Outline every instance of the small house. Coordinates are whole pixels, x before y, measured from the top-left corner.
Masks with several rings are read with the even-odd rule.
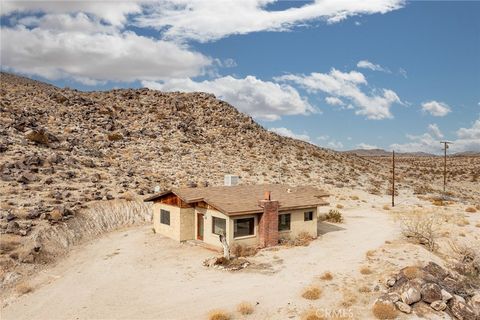
[[[241,185],[210,187],[175,188],[154,195],[144,200],[153,202],[153,226],[156,232],[178,241],[199,240],[209,245],[220,246],[219,235],[225,235],[229,244],[237,243],[243,245],[264,247],[277,245],[280,238],[294,238],[303,231],[317,238],[317,213],[318,207],[328,205],[326,200],[328,194],[314,187],[306,186],[294,187],[277,184],[271,185]]]

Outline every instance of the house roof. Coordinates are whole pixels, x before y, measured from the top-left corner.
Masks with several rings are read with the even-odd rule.
[[[322,205],[326,205],[329,203],[323,199],[329,195],[325,192],[312,186],[305,186],[293,187],[286,185],[273,184],[269,185],[245,185],[229,186],[207,187],[183,188],[175,188],[153,195],[143,201],[153,201],[171,193],[176,195],[185,202],[191,204],[197,202],[203,201],[228,215],[235,215],[262,212],[263,210],[259,205],[259,201],[263,199],[265,191],[271,191],[271,199],[279,201],[281,211],[293,209],[310,208]]]

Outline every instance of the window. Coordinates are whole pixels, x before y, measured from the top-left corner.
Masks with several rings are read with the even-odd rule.
[[[279,218],[278,226],[278,230],[281,231],[286,231],[290,230],[291,214],[281,214],[277,217]]]
[[[251,218],[247,218],[237,219],[234,220],[234,236],[235,238],[247,236],[252,235],[254,235],[254,219],[252,216]]]
[[[313,212],[311,211],[307,212],[304,212],[304,221],[312,221],[313,219]]]
[[[216,217],[212,217],[212,233],[214,234],[221,235],[225,235],[226,233],[226,220],[221,218]]]
[[[170,225],[170,212],[166,210],[161,209],[160,214],[160,222],[161,224]]]

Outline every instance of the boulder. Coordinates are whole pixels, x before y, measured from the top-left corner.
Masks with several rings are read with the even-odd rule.
[[[393,287],[395,285],[396,279],[392,277],[392,278],[387,279],[386,284],[389,287]]]
[[[453,297],[452,294],[451,294],[447,291],[443,289],[441,289],[442,299],[443,301],[447,301],[451,299]]]
[[[398,301],[394,303],[398,309],[399,310],[404,313],[410,314],[412,312],[412,308],[407,304],[400,301]]]
[[[17,219],[17,216],[11,212],[9,212],[6,216],[5,218],[7,222],[13,221],[13,220]]]
[[[465,303],[465,299],[457,295],[455,295],[448,301],[447,305],[449,309],[454,316],[460,320],[476,320],[476,315],[473,308]]]
[[[480,318],[480,292],[478,292],[471,297],[469,301],[469,305],[471,306],[478,317]]]
[[[51,140],[55,140],[51,135],[47,133],[45,129],[40,129],[36,130],[32,130],[28,131],[25,135],[25,138],[30,141],[34,142],[38,144],[47,145]]]
[[[37,179],[35,175],[29,172],[25,172],[27,173],[23,173],[16,181],[24,184],[27,184],[36,181],[36,179]]]
[[[388,297],[380,296],[375,302],[372,308],[373,313],[377,318],[382,319],[391,319],[395,318],[398,313],[397,309],[394,303],[387,298]]]
[[[422,300],[428,303],[431,303],[438,300],[442,300],[442,293],[441,291],[442,289],[438,284],[434,283],[427,283],[422,286],[421,291]]]
[[[438,300],[434,301],[430,304],[431,308],[437,311],[443,311],[447,308],[447,304],[443,301],[441,300]]]
[[[19,233],[17,232],[21,229],[20,228],[19,224],[15,221],[9,221],[7,225],[6,233]]]
[[[439,280],[442,280],[447,277],[449,273],[443,268],[439,265],[434,262],[430,261],[423,269],[423,270],[431,275],[435,278]]]
[[[29,211],[26,216],[27,219],[36,219],[41,216],[41,211],[38,209],[34,209],[30,211]]]
[[[401,294],[400,294],[402,301],[408,305],[410,305],[417,302],[421,300],[421,289],[419,285],[415,282],[411,281],[408,281],[402,288]]]

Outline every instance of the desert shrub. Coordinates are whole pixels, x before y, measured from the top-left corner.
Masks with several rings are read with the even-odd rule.
[[[449,254],[453,259],[455,261],[453,267],[456,271],[470,278],[475,280],[480,281],[480,245],[474,243],[460,242],[449,242],[451,252]]]
[[[131,201],[135,200],[135,196],[132,192],[128,191],[129,192],[124,193],[122,197],[124,199],[127,201]]]
[[[118,141],[123,139],[123,136],[119,133],[111,133],[107,135],[107,139],[110,141]]]
[[[6,253],[12,251],[20,245],[21,244],[17,241],[13,240],[5,240],[0,238],[0,253]]]
[[[315,238],[312,236],[307,232],[300,232],[294,239],[289,236],[284,237],[280,238],[279,243],[286,246],[308,246],[311,241]]]
[[[372,292],[372,289],[366,286],[363,286],[361,287],[357,290],[361,293],[368,293]]]
[[[350,199],[355,200],[359,200],[359,197],[355,195],[354,195],[350,197]]]
[[[403,269],[402,272],[407,279],[414,279],[421,276],[422,272],[420,268],[415,266],[408,266]]]
[[[343,217],[341,213],[337,210],[335,209],[331,209],[325,216],[325,220],[331,222],[338,223],[342,223],[343,221]]]
[[[468,207],[464,210],[469,213],[473,213],[477,212],[477,209],[474,207]]]
[[[367,275],[372,273],[372,270],[367,266],[365,266],[360,269],[360,273],[364,275]]]
[[[208,314],[208,319],[211,320],[230,320],[231,318],[230,314],[223,310],[219,309],[214,309],[216,310],[211,310]]]
[[[397,317],[398,313],[393,303],[388,303],[376,302],[373,306],[372,311],[374,315],[377,319],[394,319]]]
[[[332,273],[327,271],[328,272],[324,272],[320,277],[321,280],[324,280],[329,281],[333,279],[333,277]]]
[[[436,241],[438,237],[438,219],[432,214],[428,214],[414,213],[407,216],[402,219],[401,224],[402,235],[408,239],[412,239],[418,243],[426,246],[430,251],[434,251],[437,246]]]
[[[33,291],[33,288],[27,284],[25,283],[21,283],[17,285],[16,288],[15,288],[18,293],[22,295],[29,293]]]
[[[248,302],[241,302],[241,303],[237,305],[237,310],[240,314],[244,315],[248,315],[253,313],[254,311],[254,309],[252,304]]]
[[[390,210],[391,209],[389,205],[384,205],[383,208],[383,210]]]
[[[341,204],[337,204],[336,207],[338,209],[342,209],[345,207]]]
[[[258,251],[259,250],[255,247],[251,246],[247,246],[236,243],[235,243],[231,246],[230,251],[230,253],[236,257],[245,257],[254,256]]]
[[[326,319],[322,316],[320,314],[317,309],[310,309],[301,314],[301,320],[323,320]]]
[[[316,300],[320,298],[321,293],[321,289],[315,286],[309,286],[303,290],[302,297],[309,300]]]

